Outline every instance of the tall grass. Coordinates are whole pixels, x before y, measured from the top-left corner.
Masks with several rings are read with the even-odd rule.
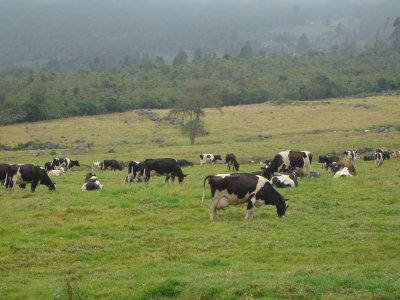
[[[363,132],[368,128],[384,125],[399,125],[397,100],[393,98],[376,99],[333,101],[329,105],[309,103],[299,106],[274,107],[267,105],[226,108],[223,115],[216,111],[207,111],[207,121],[211,135],[197,139],[200,145],[188,146],[188,139],[179,136],[178,128],[153,124],[145,120],[131,121],[135,130],[119,131],[118,119],[127,115],[102,116],[103,125],[92,126],[96,117],[35,124],[28,126],[40,129],[34,133],[42,140],[63,136],[70,142],[81,136],[95,145],[89,152],[69,156],[80,160],[83,165],[64,177],[56,178],[57,191],[51,192],[41,185],[33,194],[28,189],[0,190],[0,299],[224,299],[280,299],[284,298],[327,299],[396,299],[400,293],[399,272],[400,160],[386,160],[380,169],[371,162],[356,161],[357,177],[334,179],[331,174],[323,172],[314,160],[313,169],[322,173],[320,178],[302,178],[297,188],[279,190],[291,203],[284,219],[278,218],[272,206],[255,209],[253,221],[245,221],[246,206],[231,207],[219,212],[219,221],[209,222],[207,202],[200,203],[205,175],[225,172],[225,165],[195,166],[183,169],[188,175],[182,184],[165,183],[163,178],[151,178],[149,183],[125,184],[124,179],[126,171],[96,171],[104,187],[101,191],[81,192],[80,187],[91,162],[109,157],[105,153],[112,146],[115,150],[112,157],[123,160],[167,156],[196,161],[200,152],[235,152],[242,162],[241,171],[259,170],[259,165],[245,163],[251,158],[265,159],[280,150],[292,148],[312,150],[315,156],[333,149],[355,148],[364,146],[399,148],[399,131],[393,130],[387,133]],[[1,160],[8,162],[37,162],[41,164],[51,158],[47,150],[2,152]],[[175,144],[163,146],[148,144],[113,144],[120,140],[137,141],[151,139],[151,133],[163,137]],[[19,125],[1,128],[2,144],[22,142],[17,134]],[[237,138],[253,136],[259,133],[272,133],[272,139],[236,142]],[[351,112],[358,101],[374,102],[374,108]],[[336,117],[335,124],[324,124],[323,119],[331,112],[323,107],[330,107]],[[269,110],[282,122],[264,122]],[[102,126],[115,126],[113,138],[101,130]],[[76,129],[78,125],[89,124],[85,133]],[[206,200],[210,200],[210,191],[206,184]]]

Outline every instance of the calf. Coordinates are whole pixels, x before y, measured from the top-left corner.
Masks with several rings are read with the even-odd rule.
[[[229,171],[230,171],[232,166],[233,170],[234,171],[239,171],[239,163],[238,163],[236,158],[234,154],[232,153],[228,153],[225,158],[225,162]]]
[[[187,175],[183,174],[181,168],[175,159],[169,158],[161,158],[159,159],[146,159],[144,163],[144,180],[147,181],[150,179],[150,175],[166,176],[166,182],[168,182],[170,178],[173,183],[177,176],[180,184]]]
[[[144,162],[142,162],[130,161],[128,164],[128,175],[126,176],[125,181],[126,183],[133,182],[137,182],[141,181],[141,176],[143,175],[144,171]]]
[[[218,160],[222,160],[221,155],[215,154],[217,155],[211,154],[200,154],[200,165],[207,164],[213,164]]]
[[[214,221],[217,217],[217,210],[222,209],[230,205],[237,205],[247,203],[247,211],[245,219],[249,219],[252,218],[254,206],[259,207],[263,205],[275,205],[276,207],[278,216],[280,217],[284,216],[288,205],[286,200],[274,189],[269,181],[265,177],[244,173],[234,173],[236,174],[216,175],[209,175],[204,179],[203,192],[203,200],[205,185],[207,179],[210,186],[212,198],[209,209],[210,220]]]
[[[280,188],[291,187],[297,187],[298,185],[298,181],[297,176],[295,172],[291,172],[293,173],[285,174],[284,174],[277,176],[272,177],[271,181],[272,185]]]
[[[264,168],[264,177],[270,180],[274,172],[283,173],[290,167],[292,167],[300,174],[310,177],[310,173],[313,154],[308,151],[296,151],[288,150],[284,151],[278,153],[270,163],[269,165]]]
[[[81,188],[81,191],[86,191],[102,189],[103,187],[103,186],[97,178],[95,174],[89,173],[87,173],[87,175],[85,177],[84,183]]]
[[[103,161],[102,170],[107,170],[110,166],[110,170],[123,170],[123,168],[122,163],[114,159],[110,159],[112,160],[105,160]]]
[[[12,189],[14,187],[18,184],[22,184],[31,183],[31,191],[34,192],[36,188],[39,183],[47,186],[51,190],[56,190],[56,184],[51,181],[44,168],[30,164],[26,164],[24,165],[11,165],[7,172],[6,184],[6,188]]]

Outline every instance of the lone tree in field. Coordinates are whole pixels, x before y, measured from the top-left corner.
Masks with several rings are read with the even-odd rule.
[[[390,37],[391,39],[393,48],[397,51],[400,52],[400,17],[397,17],[393,24],[394,30],[391,35]]]
[[[183,120],[182,127],[183,134],[188,134],[192,145],[195,143],[195,138],[200,134],[204,133],[204,123],[202,119],[205,115],[204,108],[209,107],[220,108],[220,88],[216,83],[208,80],[200,80],[196,81],[189,81],[183,90],[183,95],[180,96],[175,106],[175,108],[170,111],[170,115],[181,118]]]

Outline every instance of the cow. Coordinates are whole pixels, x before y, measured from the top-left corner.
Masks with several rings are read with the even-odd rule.
[[[364,155],[363,160],[366,161],[373,161],[375,159],[374,155]]]
[[[5,185],[6,178],[8,170],[11,165],[9,164],[0,164],[0,185]]]
[[[68,173],[72,167],[76,166],[80,167],[78,160],[72,160],[68,158],[54,158],[51,165],[53,169],[58,169],[61,167],[63,167]]]
[[[390,152],[382,150],[383,149],[376,149],[375,155],[374,156],[374,160],[377,167],[379,167],[383,164],[384,160],[390,159]]]
[[[47,171],[47,174],[50,176],[63,176],[65,175],[65,171],[64,168],[61,167],[60,169],[56,170],[51,170]]]
[[[294,167],[297,173],[300,174],[305,175],[310,178],[310,174],[312,159],[313,156],[311,152],[307,151],[296,151],[289,150],[283,151],[278,153],[271,162],[270,164],[263,169],[264,173],[263,174],[266,179],[271,180],[273,172],[283,173],[290,167]]]
[[[38,184],[46,185],[50,190],[56,190],[56,183],[52,182],[45,170],[41,167],[35,165],[29,164],[25,164],[23,165],[11,165],[7,172],[6,184],[6,188],[12,189],[14,187],[18,184],[22,184],[31,183],[31,192],[35,192],[35,190]]]
[[[232,166],[233,170],[234,171],[239,171],[239,163],[237,161],[236,156],[232,153],[227,153],[225,157],[225,162],[229,171],[230,171]]]
[[[221,155],[215,154],[200,154],[200,165],[207,164],[214,164],[217,160],[221,160],[222,161]]]
[[[178,159],[177,161],[179,166],[182,167],[194,166],[193,165],[193,163],[184,159]]]
[[[44,168],[46,172],[47,171],[54,170],[54,166],[52,162],[47,162],[44,164]]]
[[[210,221],[217,220],[217,210],[222,209],[230,205],[237,205],[247,203],[247,212],[245,218],[246,220],[252,218],[254,206],[259,207],[263,205],[275,205],[276,207],[278,216],[280,217],[284,216],[288,205],[287,201],[276,191],[268,180],[261,176],[244,173],[232,173],[234,174],[214,175],[209,175],[204,179],[203,190],[203,197],[202,201],[204,201],[204,194],[205,184],[207,180],[210,186],[212,199],[209,208]]]
[[[141,181],[141,177],[143,176],[144,170],[144,162],[142,162],[130,161],[128,164],[128,174],[125,179],[126,184],[127,183],[132,182],[137,182]]]
[[[351,175],[355,176],[356,174],[356,170],[352,162],[350,161],[339,161],[335,163],[338,169],[339,170],[345,168],[347,168]],[[338,172],[337,171],[336,169],[334,173]]]
[[[357,150],[349,150],[347,149],[343,151],[343,160],[348,161],[354,161],[358,159],[359,159],[358,153]]]
[[[108,170],[106,169],[110,167],[110,170],[123,170],[123,166],[122,163],[117,161],[118,160],[112,159],[110,160],[105,160],[103,161],[102,170]]]
[[[332,155],[326,155],[324,154],[319,156],[319,163],[323,164],[322,165],[322,169],[325,169],[327,172],[329,167],[330,168],[333,162],[339,161],[339,157]]]
[[[391,159],[394,158],[400,158],[400,151],[398,150],[394,150],[390,153],[390,157]]]
[[[103,168],[103,162],[93,162],[91,166],[91,169],[92,171],[97,170],[102,170]]]
[[[93,174],[89,172],[85,177],[84,183],[81,188],[81,191],[86,191],[102,189],[103,187],[103,186],[98,179],[95,174]]]
[[[292,172],[288,174],[284,174],[276,176],[273,176],[271,180],[272,185],[278,187],[278,188],[293,187],[297,187],[298,185],[298,180],[296,172],[292,171],[294,172]]]
[[[346,177],[350,177],[354,176],[352,175],[347,167],[345,167],[341,169],[336,172],[333,177],[335,178]]]
[[[143,172],[144,176],[144,181],[148,182],[150,178],[150,175],[162,176],[166,175],[166,182],[168,182],[170,178],[173,183],[176,177],[178,177],[179,183],[182,183],[184,179],[187,175],[183,173],[176,159],[168,158],[160,158],[158,159],[146,159],[144,162],[144,168]]]

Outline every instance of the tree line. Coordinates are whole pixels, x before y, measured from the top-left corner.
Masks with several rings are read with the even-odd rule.
[[[0,75],[0,125],[21,122],[28,122],[76,116],[101,114],[146,108],[170,108],[176,113],[182,113],[186,107],[196,105],[200,108],[268,102],[282,102],[296,100],[308,100],[357,95],[366,95],[400,88],[400,53],[393,48],[375,48],[359,52],[349,53],[313,53],[298,57],[293,57],[266,55],[249,58],[234,58],[226,55],[222,58],[208,57],[195,64],[182,64],[168,65],[157,63],[141,66],[129,64],[117,71],[85,71],[73,73],[51,73],[46,69],[20,76]]]

